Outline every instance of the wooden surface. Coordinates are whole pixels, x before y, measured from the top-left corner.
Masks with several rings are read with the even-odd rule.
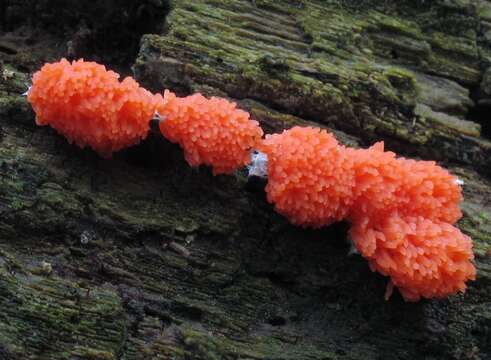
[[[0,5],[0,60],[0,279],[0,359],[491,359],[491,153],[489,104],[491,100],[491,3],[487,1],[362,1],[264,0],[100,1],[95,9],[93,2],[9,0]],[[138,81],[155,92],[170,88],[182,95],[198,92],[232,98],[255,116],[267,132],[277,132],[299,123],[331,128],[341,141],[352,146],[367,146],[383,138],[388,148],[407,156],[438,160],[465,181],[464,217],[459,226],[474,239],[478,277],[465,294],[440,301],[403,302],[397,291],[388,302],[383,299],[387,279],[370,271],[363,257],[348,254],[350,246],[343,223],[314,232],[294,227],[273,211],[260,190],[248,188],[245,174],[213,177],[208,168],[189,169],[179,148],[154,135],[138,146],[105,160],[71,145],[49,128],[36,126],[29,105],[20,94],[26,90],[31,73],[43,63],[63,56],[93,58],[127,74],[132,66]]]

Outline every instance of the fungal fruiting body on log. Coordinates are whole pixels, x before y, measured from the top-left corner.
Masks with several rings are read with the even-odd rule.
[[[462,199],[461,189],[456,178],[432,161],[418,161],[397,157],[393,152],[383,152],[383,144],[379,143],[371,148],[350,151],[355,162],[354,169],[356,181],[355,199],[349,219],[353,225],[350,233],[354,244],[363,256],[369,260],[371,268],[390,277],[406,300],[418,300],[421,296],[427,298],[440,298],[465,289],[465,281],[475,278],[475,269],[473,263],[472,240],[453,225],[462,215],[459,205]]]
[[[212,167],[215,174],[231,173],[250,162],[252,150],[261,139],[263,133],[257,121],[251,120],[248,113],[236,108],[236,104],[220,98],[207,99],[200,94],[179,98],[169,91],[164,92],[165,99],[161,94],[153,94],[139,86],[135,80],[129,77],[120,82],[118,74],[96,63],[79,60],[71,63],[64,59],[59,62],[45,65],[33,77],[33,84],[27,94],[29,100],[36,114],[37,125],[50,125],[71,142],[83,147],[88,146],[104,157],[110,157],[112,153],[138,143],[148,135],[150,121],[157,112],[164,118],[159,124],[163,135],[171,141],[179,143],[184,150],[186,160],[191,166],[208,165]]]
[[[155,113],[161,116],[159,127],[163,136],[182,147],[187,161],[191,166],[210,165],[214,174],[231,173],[250,162],[252,149],[261,151],[253,157],[257,165],[250,168],[250,174],[267,175],[267,200],[294,225],[318,228],[344,219],[351,223],[350,235],[355,247],[369,262],[371,269],[389,277],[388,296],[395,285],[406,301],[416,301],[422,298],[441,298],[466,289],[466,281],[475,279],[476,270],[473,263],[472,240],[453,225],[462,216],[459,206],[462,196],[458,179],[434,162],[405,159],[384,150],[382,142],[367,149],[355,149],[342,146],[328,131],[310,127],[295,127],[280,134],[268,135],[262,140],[263,131],[247,112],[236,108],[236,104],[220,98],[207,99],[199,93],[181,98],[166,89],[164,96],[151,93],[140,87],[134,79],[127,78],[120,82],[117,74],[93,62],[63,60],[57,63],[45,65],[33,78],[33,86],[28,92],[28,98],[36,114],[36,122],[40,125],[50,125],[70,141],[82,147],[89,146],[103,156],[135,144],[147,136],[150,121]]]
[[[280,134],[268,135],[260,145],[258,150],[267,155],[268,163],[267,183],[266,190],[268,201],[274,204],[276,210],[290,220],[293,224],[312,227],[321,227],[346,218],[352,205],[354,197],[355,180],[353,168],[353,159],[349,156],[344,147],[339,145],[333,135],[322,129],[295,127]]]
[[[263,132],[258,122],[250,119],[250,115],[245,111],[236,108],[236,104],[221,98],[213,97],[209,100],[200,94],[196,94],[182,98],[178,97],[167,89],[164,94],[164,104],[156,111],[166,119],[160,122],[160,128],[163,135],[169,140],[180,144],[184,151],[185,158],[191,166],[206,165],[212,166],[213,174],[229,174],[251,162],[251,150],[256,147],[263,136]]]
[[[49,125],[61,134],[66,137],[69,142],[74,143],[81,147],[89,146],[103,157],[110,157],[113,152],[136,144],[147,136],[149,129],[149,121],[153,117],[156,106],[163,101],[162,95],[154,95],[139,86],[135,80],[129,77],[120,82],[118,74],[96,63],[79,60],[71,63],[64,59],[59,62],[44,65],[41,70],[34,74],[32,86],[26,95],[36,114],[36,121],[38,125]]]
[[[461,191],[456,178],[433,162],[397,158],[394,153],[383,151],[383,144],[379,143],[368,149],[353,149],[339,145],[332,135],[321,129],[295,127],[280,134],[268,135],[259,148],[268,157],[268,182],[266,189],[268,200],[275,205],[275,209],[295,224],[312,227],[320,227],[342,219],[347,219],[352,225],[350,232],[355,247],[369,262],[372,269],[390,277],[393,285],[397,286],[406,300],[414,301],[420,298],[440,298],[465,289],[465,281],[475,279],[475,269],[473,263],[472,240],[453,225],[461,216],[459,205],[462,198]]]
[[[391,282],[398,288],[405,300],[410,301],[418,301],[421,297],[428,298],[442,298],[454,293],[465,290],[467,280],[474,280],[476,272],[473,263],[472,240],[453,225],[445,222],[435,221],[419,216],[402,216],[398,214],[394,214],[384,219],[372,222],[369,218],[353,223],[350,233],[356,247],[364,257],[368,259],[371,269],[391,278]]]

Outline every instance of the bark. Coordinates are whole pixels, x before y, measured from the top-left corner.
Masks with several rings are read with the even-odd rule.
[[[491,1],[453,0],[376,0],[259,0],[99,1],[54,1],[8,0],[0,5],[0,189],[0,359],[491,359],[491,123]],[[28,103],[20,94],[28,88],[30,74],[43,63],[64,56],[97,59],[126,74],[130,65],[141,84],[157,92],[169,88],[182,95],[195,92],[232,98],[255,116],[267,132],[276,132],[300,123],[331,128],[341,141],[352,146],[367,146],[378,140],[385,140],[388,148],[407,156],[438,160],[465,181],[464,217],[458,225],[474,239],[478,275],[466,293],[446,299],[405,303],[396,291],[388,302],[383,299],[387,278],[371,272],[363,257],[350,255],[345,223],[315,231],[296,228],[271,209],[261,190],[248,185],[244,171],[232,176],[212,176],[208,168],[189,169],[179,148],[155,136],[107,161],[71,145],[49,128],[36,126]]]

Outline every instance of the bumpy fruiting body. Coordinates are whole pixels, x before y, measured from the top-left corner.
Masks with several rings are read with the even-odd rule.
[[[433,162],[409,160],[385,151],[381,142],[368,149],[353,149],[342,146],[325,129],[295,127],[280,134],[269,135],[262,141],[263,131],[256,121],[251,120],[248,113],[236,108],[236,104],[220,98],[206,98],[199,93],[181,99],[166,89],[164,96],[151,94],[130,77],[119,82],[119,75],[94,62],[76,61],[71,63],[64,59],[57,63],[47,64],[33,76],[33,86],[28,92],[28,99],[32,105],[39,125],[50,125],[70,141],[82,147],[89,146],[106,158],[114,152],[137,143],[148,135],[150,119],[157,113],[161,116],[160,131],[169,140],[180,144],[190,165],[195,166],[203,164],[212,166],[214,174],[230,173],[251,162],[251,150],[259,150],[250,169],[251,175],[262,176],[267,172],[268,182],[266,189],[268,201],[274,204],[276,210],[295,224],[317,228],[346,218],[351,224],[350,234],[356,249],[367,259],[372,269],[390,277],[387,295],[396,285],[406,300],[415,302],[421,298],[440,298],[466,289],[466,282],[475,278],[476,271],[473,263],[472,240],[452,225],[462,216],[459,205],[462,198],[461,189],[456,178]]]
[[[79,60],[71,63],[64,59],[59,62],[44,65],[41,70],[34,74],[32,86],[28,93],[28,99],[36,114],[36,121],[38,125],[49,125],[67,138],[69,142],[74,143],[82,147],[89,146],[104,157],[108,157],[114,152],[137,143],[147,136],[150,121],[158,104],[163,101],[162,96],[152,94],[139,86],[135,80],[129,77],[120,82],[118,74],[96,63]]]
[[[280,134],[268,135],[260,146],[260,151],[266,154],[268,159],[268,182],[266,189],[268,200],[275,205],[275,209],[286,217],[294,224],[313,227],[320,227],[343,219],[347,216],[352,205],[355,182],[352,159],[346,155],[345,148],[339,145],[335,138],[325,130],[314,128],[307,128],[295,127]]]
[[[385,152],[383,143],[378,143],[368,149],[347,149],[348,155],[353,161],[353,167],[356,184],[354,192],[354,205],[350,215],[351,220],[356,222],[360,217],[385,218],[390,214],[397,212],[402,216],[421,216],[428,219],[454,223],[462,216],[459,205],[462,199],[461,189],[457,182],[457,178],[432,161],[419,161],[398,157],[392,152]]]
[[[266,188],[268,199],[280,213],[286,216],[292,223],[312,227],[320,227],[345,218],[353,225],[350,232],[354,245],[362,255],[369,260],[371,268],[391,278],[390,286],[396,285],[406,301],[417,301],[421,297],[438,299],[466,289],[465,281],[474,279],[476,272],[473,264],[472,240],[452,225],[462,216],[459,205],[462,198],[461,191],[456,178],[433,162],[397,158],[393,152],[384,152],[383,143],[379,143],[368,149],[352,149],[339,145],[332,135],[321,129],[295,127],[280,134],[267,136],[259,148],[268,156],[268,184]]]
[[[356,247],[364,257],[368,259],[370,266],[373,270],[390,277],[393,284],[397,287],[406,301],[418,301],[421,297],[428,298],[442,298],[466,289],[466,281],[475,279],[476,271],[473,263],[472,240],[453,225],[445,222],[435,221],[421,217],[401,217],[398,213],[389,217],[372,222],[369,218],[354,223],[350,231],[351,237]]]
[[[185,157],[190,166],[207,165],[212,166],[214,174],[231,173],[239,168],[251,162],[251,151],[261,139],[263,132],[258,123],[249,118],[249,113],[236,108],[236,104],[221,98],[212,97],[208,99],[200,94],[196,94],[182,98],[176,97],[171,91],[166,91],[164,95],[164,105],[158,111],[165,119],[160,124],[161,133],[172,142],[179,143],[184,150]]]

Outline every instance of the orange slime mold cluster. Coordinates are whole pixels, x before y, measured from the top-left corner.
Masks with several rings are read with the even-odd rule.
[[[462,196],[456,178],[433,162],[419,161],[397,158],[394,153],[383,151],[383,142],[368,149],[357,150],[339,145],[332,135],[321,129],[295,127],[280,134],[268,135],[260,146],[260,150],[268,155],[268,183],[266,190],[269,202],[274,203],[276,210],[287,217],[292,223],[306,226],[319,227],[345,218],[353,225],[350,233],[356,248],[369,261],[371,268],[391,278],[390,286],[396,285],[406,301],[417,301],[421,297],[429,298],[444,297],[466,288],[465,281],[475,279],[475,268],[473,264],[472,240],[452,225],[461,217],[459,206]]]
[[[431,220],[420,216],[414,217],[402,217],[398,214],[394,214],[373,224],[368,217],[362,221],[353,223],[350,233],[356,247],[364,257],[368,259],[370,266],[373,270],[390,277],[393,285],[397,286],[400,292],[406,301],[418,301],[421,297],[428,298],[442,298],[460,291],[464,291],[466,287],[465,281],[475,279],[476,270],[473,264],[472,240],[453,225],[445,222]]]
[[[383,152],[382,142],[366,150],[348,150],[354,161],[354,168],[356,183],[354,204],[349,217],[353,225],[350,233],[356,247],[364,257],[368,259],[372,269],[391,277],[392,284],[396,286],[407,301],[418,301],[420,297],[431,298],[441,298],[466,289],[465,281],[475,279],[476,270],[473,264],[472,240],[453,225],[462,216],[459,205],[462,198],[461,189],[455,177],[432,161],[418,161],[397,157],[393,152]]]
[[[162,96],[152,94],[139,86],[137,82],[128,76],[120,83],[118,74],[112,71],[107,71],[105,67],[94,62],[87,62],[80,60],[71,63],[64,59],[59,62],[50,64],[45,64],[42,69],[34,74],[32,86],[28,93],[28,99],[36,114],[36,121],[38,125],[49,125],[67,138],[70,143],[74,143],[82,147],[89,146],[103,157],[109,157],[114,152],[137,143],[148,135],[149,122],[153,115],[157,104],[163,101]]]
[[[150,93],[129,77],[120,82],[119,75],[94,62],[76,61],[71,63],[64,59],[57,63],[47,64],[33,76],[33,87],[28,91],[28,98],[36,114],[36,122],[40,125],[50,125],[70,141],[82,147],[89,146],[103,156],[108,158],[113,152],[137,143],[148,135],[150,120],[156,112],[164,117],[159,124],[162,134],[169,140],[180,144],[190,165],[195,166],[203,164],[212,166],[214,174],[229,173],[251,162],[251,150],[258,149],[267,156],[268,182],[266,189],[268,201],[293,223],[302,226],[319,227],[345,219],[351,223],[350,235],[356,248],[367,259],[372,269],[390,277],[387,296],[395,284],[406,301],[416,301],[422,298],[440,298],[466,289],[465,281],[475,279],[476,270],[473,264],[472,240],[452,225],[462,216],[459,206],[462,196],[457,179],[434,162],[409,160],[384,151],[383,143],[378,143],[368,149],[347,148],[339,144],[333,136],[323,129],[295,127],[280,134],[269,135],[262,141],[263,131],[256,121],[251,120],[248,113],[236,108],[236,104],[220,98],[205,98],[200,93],[181,98],[166,90],[164,97]]]
[[[212,97],[208,99],[200,94],[196,94],[182,98],[177,97],[171,92],[166,90],[164,96],[164,105],[157,111],[165,118],[160,124],[161,133],[168,139],[173,142],[179,143],[184,150],[186,160],[192,166],[197,166],[203,164],[212,166],[214,174],[230,173],[251,162],[251,151],[261,139],[263,132],[257,121],[250,120],[249,113],[236,108],[236,104],[221,98]]]
[[[353,170],[356,181],[356,186],[354,195],[355,205],[350,217],[355,220],[368,216],[373,219],[384,218],[397,211],[401,216],[422,216],[429,219],[455,223],[462,215],[459,205],[462,199],[461,189],[457,182],[457,178],[439,166],[433,161],[418,161],[401,157],[397,158],[395,152],[384,152],[384,144],[380,142],[368,149],[347,149],[348,155],[354,162]]]
[[[289,219],[293,224],[314,227],[320,227],[346,218],[352,205],[355,182],[352,159],[346,155],[345,148],[339,145],[334,136],[323,130],[312,128],[305,128],[295,127],[280,134],[268,135],[259,147],[260,151],[265,153],[268,158],[268,183],[266,187],[268,201],[275,204],[275,209]]]

